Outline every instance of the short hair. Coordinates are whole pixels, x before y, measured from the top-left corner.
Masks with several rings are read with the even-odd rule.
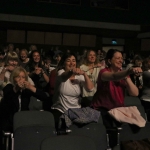
[[[31,45],[30,45],[29,49],[30,51],[35,50],[37,50],[37,46],[33,44]],[[34,47],[36,49],[31,49]]]
[[[150,68],[149,61],[150,63],[150,56],[148,57],[143,60],[142,67],[143,72],[144,71],[148,71]]]
[[[107,53],[106,52],[105,62],[106,60],[106,64],[109,68],[110,66],[110,65],[108,61],[110,59],[111,60],[116,52],[118,52],[122,54],[122,53],[120,50],[116,49],[109,49]]]
[[[29,54],[27,50],[27,49],[24,48],[20,50],[20,55],[22,51],[24,51],[28,57]]]
[[[134,63],[137,61],[141,61],[142,63],[143,60],[141,56],[140,55],[136,55],[136,57],[135,55],[132,61]]]
[[[8,65],[8,62],[11,60],[16,60],[19,64],[19,58],[16,52],[8,52],[7,56],[6,57],[5,64]]]
[[[24,72],[25,76],[25,80],[27,81],[28,79],[28,75],[26,71],[23,67],[16,67],[12,72],[10,76],[10,81],[14,86],[14,78],[19,77],[17,76],[21,73],[19,72]]]

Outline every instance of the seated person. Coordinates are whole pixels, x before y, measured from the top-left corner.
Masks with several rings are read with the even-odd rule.
[[[98,58],[96,57],[96,53],[95,51],[91,49],[92,50],[89,50],[87,51],[85,59],[83,63],[80,67],[81,70],[85,71],[87,75],[88,75],[90,79],[93,83],[94,87],[94,90],[92,92],[88,92],[83,86],[82,97],[82,103],[81,103],[83,107],[90,106],[90,104],[92,100],[93,96],[95,93],[97,89],[97,80],[99,72],[102,68],[103,68],[99,62]]]
[[[33,81],[35,85],[35,87],[42,90],[46,92],[48,92],[47,89],[47,87],[49,80],[48,74],[43,63],[41,55],[39,51],[37,50],[33,50],[30,55],[30,59],[28,64],[26,68],[27,71],[29,76]]]
[[[98,78],[97,86],[97,90],[93,98],[91,105],[91,107],[95,109],[100,111],[102,116],[104,125],[109,128],[112,127],[113,127],[113,121],[111,117],[109,116],[108,111],[111,109],[119,107],[123,107],[124,105],[125,90],[126,88],[130,96],[138,96],[139,91],[135,84],[131,80],[129,75],[132,74],[136,74],[138,75],[142,71],[140,67],[132,68],[132,67],[127,70],[121,70],[123,61],[122,53],[118,50],[116,49],[111,49],[107,52],[106,57],[106,62],[108,67],[105,68],[100,71]]]
[[[148,121],[150,121],[150,57],[148,57],[144,59],[142,67],[143,71],[142,78],[143,76],[143,86],[140,97],[142,105],[144,106],[145,112],[146,112]]]
[[[70,108],[81,108],[80,100],[81,90],[83,86],[88,91],[92,91],[94,88],[93,84],[86,73],[76,66],[76,58],[74,54],[72,53],[67,53],[63,55],[58,65],[57,70],[57,76],[55,89],[53,98],[53,102],[52,109],[54,109],[54,111],[53,112],[56,124],[56,128],[57,130],[59,119],[59,118],[64,112]]]
[[[4,94],[2,101],[0,105],[0,123],[1,127],[3,130],[12,131],[13,127],[13,117],[16,112],[21,111],[29,110],[29,107],[30,97],[33,96],[43,101],[46,99],[47,99],[47,94],[41,90],[38,89],[32,85],[27,81],[28,77],[28,76],[25,70],[21,67],[16,67],[11,74],[10,78],[10,82],[12,83],[6,85],[3,90],[3,94]]]

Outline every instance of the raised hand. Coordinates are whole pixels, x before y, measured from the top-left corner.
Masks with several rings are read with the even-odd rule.
[[[73,68],[72,71],[74,75],[83,75],[85,72],[79,68]]]

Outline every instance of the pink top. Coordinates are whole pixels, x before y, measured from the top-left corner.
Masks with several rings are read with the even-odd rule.
[[[102,81],[101,78],[102,73],[107,71],[111,72],[109,68],[105,68],[101,70],[98,77],[97,86],[97,91],[94,96],[92,102],[91,107],[93,107],[95,109],[99,109],[101,107],[105,108],[109,110],[113,108],[124,106],[124,102],[125,90],[126,85],[124,80],[112,81]]]

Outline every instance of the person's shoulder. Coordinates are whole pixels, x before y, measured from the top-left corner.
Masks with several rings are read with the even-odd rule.
[[[10,83],[6,85],[3,90],[11,91],[13,89],[13,85]]]
[[[84,64],[82,64],[81,63],[80,68],[83,67],[88,67]]]
[[[86,71],[88,68],[88,66],[84,64],[83,63],[80,67],[80,69]]]
[[[61,74],[66,71],[64,69],[60,69],[59,71],[58,69],[58,74]]]
[[[105,67],[101,69],[100,72],[110,71],[109,68]]]

